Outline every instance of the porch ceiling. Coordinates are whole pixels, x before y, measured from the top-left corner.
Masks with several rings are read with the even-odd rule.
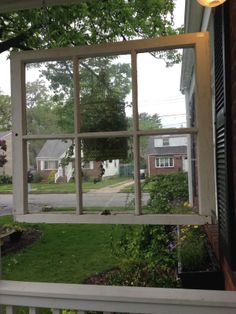
[[[44,0],[1,0],[0,5],[0,13],[1,13],[20,10],[29,9],[40,7],[42,7],[43,1]],[[45,0],[45,2],[47,6],[60,5],[68,5],[84,1],[82,0]]]

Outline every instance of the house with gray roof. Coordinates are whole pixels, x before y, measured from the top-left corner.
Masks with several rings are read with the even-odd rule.
[[[4,166],[0,168],[0,175],[8,175],[12,176],[12,131],[1,131],[0,134],[0,140],[5,140],[6,142],[7,147],[7,151],[5,152],[6,156],[7,162]]]
[[[188,171],[187,154],[187,137],[183,135],[164,135],[162,136],[150,136],[147,148],[147,155],[148,175],[151,176],[159,174],[167,173],[171,173],[181,171]]]
[[[44,181],[47,181],[50,174],[53,172],[55,176],[55,182],[69,182],[74,175],[74,163],[75,156],[72,156],[71,161],[64,167],[61,166],[61,161],[66,155],[72,143],[72,140],[62,140],[56,139],[54,140],[47,140],[39,152],[36,158],[37,170],[43,177]],[[88,161],[82,163],[82,170],[84,177],[89,177],[95,179],[99,178],[101,175],[101,165],[105,171],[103,177],[109,177],[114,176],[119,174],[119,160],[109,160],[101,162],[102,161]],[[81,152],[82,157],[84,152]]]

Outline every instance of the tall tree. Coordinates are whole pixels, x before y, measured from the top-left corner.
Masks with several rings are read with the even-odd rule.
[[[173,18],[174,0],[128,0],[104,0],[94,1],[84,1],[75,5],[65,6],[42,7],[41,9],[28,10],[2,14],[0,17],[1,33],[0,53],[13,48],[22,50],[55,47],[64,47],[115,41],[149,37],[170,35],[179,31],[173,28]]]
[[[1,91],[0,93],[0,131],[6,131],[11,129],[11,101],[10,96],[1,94]]]

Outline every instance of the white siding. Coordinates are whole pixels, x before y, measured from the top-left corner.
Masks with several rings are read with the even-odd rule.
[[[166,146],[164,147],[171,146],[187,146],[187,137],[185,136],[176,136],[174,137],[168,137],[169,139],[169,145],[163,145],[163,138],[165,137],[159,137],[154,139],[154,147],[161,147]]]

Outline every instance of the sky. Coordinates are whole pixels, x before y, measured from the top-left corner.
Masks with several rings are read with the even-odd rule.
[[[147,53],[138,55],[138,90],[139,112],[146,112],[150,114],[158,113],[161,118],[163,127],[180,127],[185,125],[186,118],[184,117],[185,111],[184,99],[179,90],[181,65],[175,65],[171,68],[167,68],[164,62],[156,59]],[[10,62],[7,60],[8,52],[0,54],[0,91],[4,94],[10,95]],[[184,4],[185,0],[176,0],[176,7],[174,15],[175,26],[179,26],[183,25],[184,17]]]

